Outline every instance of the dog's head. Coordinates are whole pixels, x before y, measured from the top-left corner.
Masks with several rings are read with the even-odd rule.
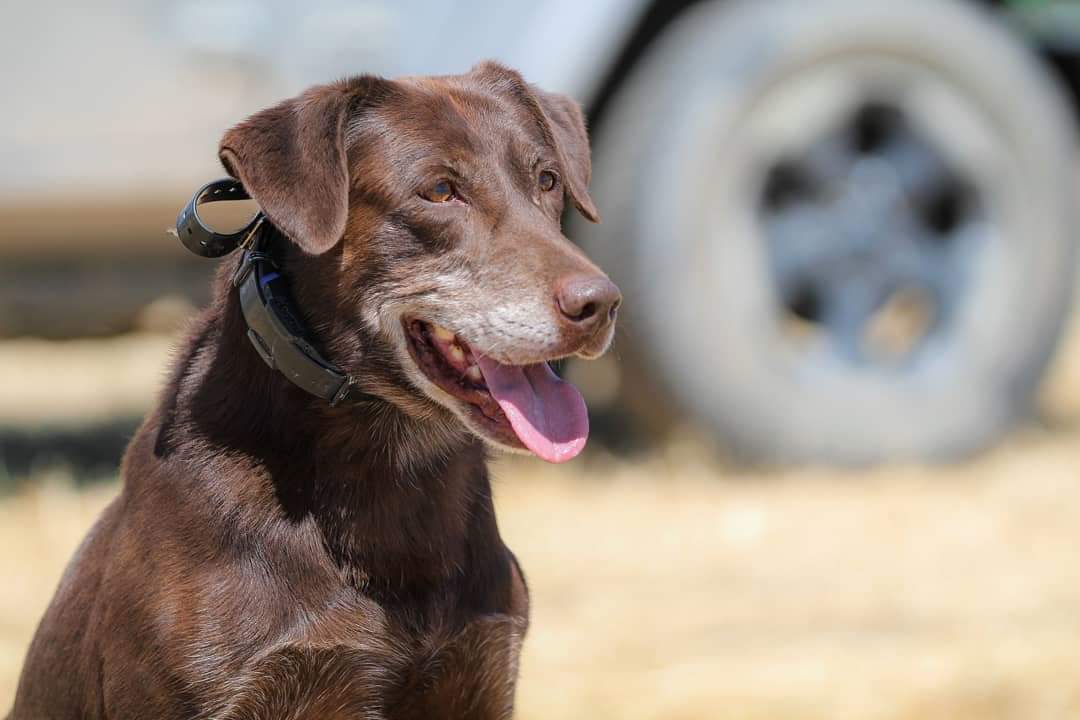
[[[605,352],[612,339],[620,293],[602,271],[561,234],[560,220],[566,200],[593,222],[598,216],[587,189],[590,173],[589,145],[581,111],[572,100],[529,86],[515,71],[487,62],[460,76],[387,79],[365,76],[313,88],[298,97],[257,114],[225,133],[219,154],[228,172],[241,180],[268,218],[295,242],[284,264],[303,312],[331,358],[359,379],[364,391],[381,396],[412,417],[466,427],[484,440],[509,449],[527,449],[549,461],[568,460],[582,449],[589,428],[584,402],[575,388],[556,377],[547,362],[571,356],[593,358]]]

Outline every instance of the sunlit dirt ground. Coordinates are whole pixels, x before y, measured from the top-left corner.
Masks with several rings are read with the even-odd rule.
[[[600,454],[558,469],[523,460],[502,460],[495,469],[502,532],[525,566],[533,596],[533,623],[525,647],[517,717],[529,720],[834,718],[1026,720],[1080,718],[1080,343],[1072,343],[1046,390],[1039,419],[997,451],[960,467],[839,473],[822,470],[751,472],[728,467],[695,444],[684,440],[645,460],[619,461]],[[10,704],[23,652],[66,561],[88,525],[117,489],[114,481],[75,491],[62,470],[43,469],[30,488],[0,502],[0,714]],[[81,353],[118,356],[104,365],[118,396],[103,400],[87,390],[86,404],[95,413],[137,407],[137,387],[160,377],[165,343],[135,337],[107,350],[95,345],[0,347],[1,412],[50,412],[14,387],[11,367],[32,361],[39,373],[48,362],[76,364]],[[73,394],[94,381],[69,377]]]

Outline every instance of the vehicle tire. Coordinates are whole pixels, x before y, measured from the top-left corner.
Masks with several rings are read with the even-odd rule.
[[[1075,266],[1073,231],[1075,146],[1071,112],[1052,77],[1033,54],[989,15],[971,5],[941,0],[749,0],[696,5],[675,21],[637,63],[595,131],[593,195],[606,221],[592,228],[578,222],[571,233],[622,288],[626,302],[615,352],[648,372],[623,383],[622,394],[647,419],[663,397],[681,414],[703,422],[736,456],[748,461],[862,464],[891,460],[949,460],[986,448],[1029,412],[1033,395],[1060,338],[1069,309]],[[905,292],[915,329],[899,349],[878,343],[879,325],[905,316],[892,305]]]

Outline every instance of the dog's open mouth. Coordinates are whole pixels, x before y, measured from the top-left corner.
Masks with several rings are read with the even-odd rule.
[[[404,320],[410,354],[421,372],[440,389],[465,404],[472,419],[491,439],[505,445],[527,449],[548,462],[564,462],[578,455],[585,445],[589,427],[584,399],[575,387],[556,376],[547,362],[519,365],[503,364],[470,347],[468,343],[446,328],[416,319]]]

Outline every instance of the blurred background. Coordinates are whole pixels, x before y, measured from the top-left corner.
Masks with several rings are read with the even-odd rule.
[[[116,467],[128,438],[153,401],[184,323],[204,302],[215,263],[188,255],[166,231],[193,190],[221,174],[215,146],[225,127],[307,86],[352,73],[457,73],[488,57],[516,66],[530,81],[577,97],[589,115],[594,149],[593,195],[605,220],[596,227],[567,216],[567,232],[610,272],[627,298],[614,351],[601,361],[563,368],[587,396],[595,430],[587,456],[565,467],[503,457],[494,467],[501,525],[531,579],[534,618],[523,661],[519,718],[564,718],[1080,718],[1080,385],[1080,328],[1071,320],[1076,277],[1077,109],[1080,92],[1080,3],[1069,0],[597,0],[421,2],[229,0],[44,0],[0,12],[0,437],[0,711],[10,705],[25,648],[73,548],[118,488]]]

